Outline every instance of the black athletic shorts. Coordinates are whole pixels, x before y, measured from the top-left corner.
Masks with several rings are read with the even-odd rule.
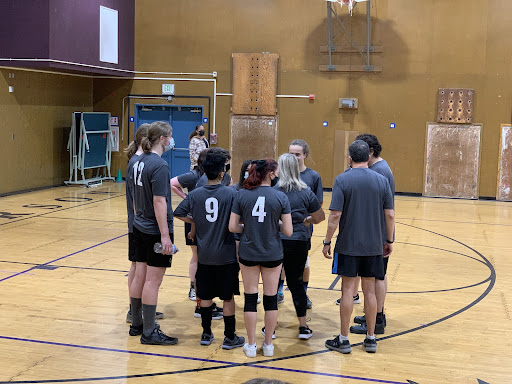
[[[129,261],[134,262],[136,262],[136,254],[134,237],[133,232],[129,232],[128,234],[129,244],[129,253],[128,255]]]
[[[348,277],[355,277],[359,276],[367,278],[382,276],[384,272],[383,259],[382,255],[374,256],[351,256],[334,253],[333,262],[332,273]]]
[[[256,266],[260,266],[266,268],[273,268],[277,267],[282,264],[283,260],[283,259],[272,261],[251,261],[243,259],[239,257],[239,262],[245,266],[251,267]]]
[[[383,275],[377,276],[376,277],[377,280],[384,280],[387,273],[387,269],[388,265],[389,257],[385,257],[384,259],[383,257]]]
[[[161,235],[145,234],[134,227],[133,231],[135,247],[135,261],[147,263],[148,266],[170,268],[172,263],[172,255],[164,255],[153,251],[154,244],[161,241]],[[170,239],[174,244],[174,237],[173,233],[170,233]]]
[[[196,293],[197,297],[203,300],[211,300],[217,296],[220,300],[231,300],[234,295],[240,295],[239,284],[239,266],[237,262],[225,265],[207,265],[198,263],[196,275]]]
[[[195,236],[193,240],[190,240],[187,236],[190,231],[191,231],[192,225],[192,224],[185,222],[185,226],[184,227],[185,231],[185,235],[186,245],[192,246],[193,245],[197,245],[196,241],[196,237]]]

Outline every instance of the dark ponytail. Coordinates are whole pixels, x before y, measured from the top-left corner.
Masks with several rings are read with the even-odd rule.
[[[140,125],[136,132],[135,140],[130,143],[124,150],[124,152],[127,156],[129,160],[137,151],[140,144],[141,146],[142,139],[147,136],[149,127],[150,127],[150,124],[145,123],[141,125]]]
[[[249,170],[249,174],[248,178],[244,181],[243,185],[244,189],[250,190],[259,187],[266,178],[270,172],[277,170],[278,165],[276,161],[267,157],[266,159],[258,160],[253,161],[251,166]]]

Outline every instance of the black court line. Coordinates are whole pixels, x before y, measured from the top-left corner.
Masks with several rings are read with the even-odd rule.
[[[435,222],[456,223],[464,224],[479,225],[502,226],[512,226],[512,224],[489,223],[483,222],[468,222],[458,221],[440,220],[428,219],[408,218],[397,218],[394,220],[407,220],[424,221]]]
[[[14,220],[2,223],[0,223],[0,226],[14,223],[26,220],[40,217],[48,215],[57,212],[59,212],[75,208],[82,207],[88,205],[93,204],[112,199],[120,197],[125,196],[125,194],[118,194],[120,195],[113,196],[103,199],[90,201],[86,203],[76,205],[69,207],[56,209],[49,212],[47,212],[35,215],[31,215],[31,216]]]
[[[496,275],[494,267],[487,258],[473,248],[459,241],[444,235],[423,228],[401,223],[397,223],[428,232],[445,238],[455,242],[469,249],[477,254],[485,261],[488,268],[490,269],[491,275],[488,280],[490,283],[486,290],[475,300],[461,309],[442,318],[421,326],[377,339],[378,340],[385,340],[411,333],[439,323],[447,320],[471,308],[477,304],[490,293],[496,282]],[[125,379],[133,377],[146,377],[160,375],[193,372],[199,372],[207,370],[227,368],[238,366],[252,366],[258,364],[284,360],[305,356],[310,354],[304,354],[300,355],[296,355],[250,363],[237,364],[235,363],[230,365],[217,367],[204,368],[182,371],[175,371],[166,373],[150,374],[142,374],[130,376],[90,378],[48,380],[26,381],[11,381],[15,383],[42,383],[59,382],[82,381],[96,381],[116,378]],[[260,368],[281,370],[282,368],[275,367],[257,366]],[[324,353],[328,351],[316,351],[311,354]],[[371,381],[375,381],[374,379],[362,378],[362,380]],[[390,381],[380,381],[378,382],[399,383]],[[363,343],[352,344],[355,347]],[[321,375],[329,375],[324,373],[318,373]]]

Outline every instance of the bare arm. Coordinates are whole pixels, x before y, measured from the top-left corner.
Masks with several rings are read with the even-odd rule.
[[[384,209],[386,228],[387,237],[389,238],[385,239],[393,242],[393,235],[395,226],[395,222],[394,217],[395,219],[394,210],[392,209]],[[393,245],[390,243],[386,241],[383,251],[384,257],[387,257],[392,253],[393,249]]]
[[[190,216],[178,217],[180,216],[174,216],[177,218],[187,223],[194,224],[193,218]]]
[[[315,212],[311,213],[311,221],[313,224],[317,224],[325,220],[325,214],[322,208],[321,208]]]
[[[153,196],[153,202],[155,215],[159,228],[161,236],[162,254],[169,255],[172,253],[172,243],[169,234],[167,219],[167,204],[165,196]]]
[[[170,182],[171,190],[177,195],[184,199],[186,198],[187,194],[185,194],[179,182],[177,177],[173,177]]]
[[[242,233],[243,231],[243,224],[240,224],[240,217],[239,215],[232,212],[231,213],[228,227],[230,232],[235,233]]]
[[[328,220],[328,225],[326,234],[325,239],[326,242],[331,242],[333,236],[335,232],[338,227],[339,223],[342,213],[341,211],[331,210]],[[324,245],[322,252],[326,258],[332,258],[331,253],[331,245]]]
[[[288,237],[290,237],[293,233],[293,226],[290,212],[289,214],[282,214],[281,217],[281,224],[280,229],[283,234]]]

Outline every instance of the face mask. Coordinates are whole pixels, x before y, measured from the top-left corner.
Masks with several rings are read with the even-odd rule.
[[[277,185],[278,181],[278,177],[275,177],[275,178],[271,180],[271,187],[275,187],[273,186]]]
[[[204,136],[205,132],[206,131],[203,130],[199,131],[199,136]]]
[[[166,152],[174,148],[175,147],[175,143],[174,138],[171,138],[170,141],[169,145],[165,146],[164,147],[164,152]]]
[[[229,172],[230,168],[230,163],[229,163],[225,165],[225,172]]]
[[[244,179],[247,179],[249,175],[249,174],[246,170],[244,177]]]

